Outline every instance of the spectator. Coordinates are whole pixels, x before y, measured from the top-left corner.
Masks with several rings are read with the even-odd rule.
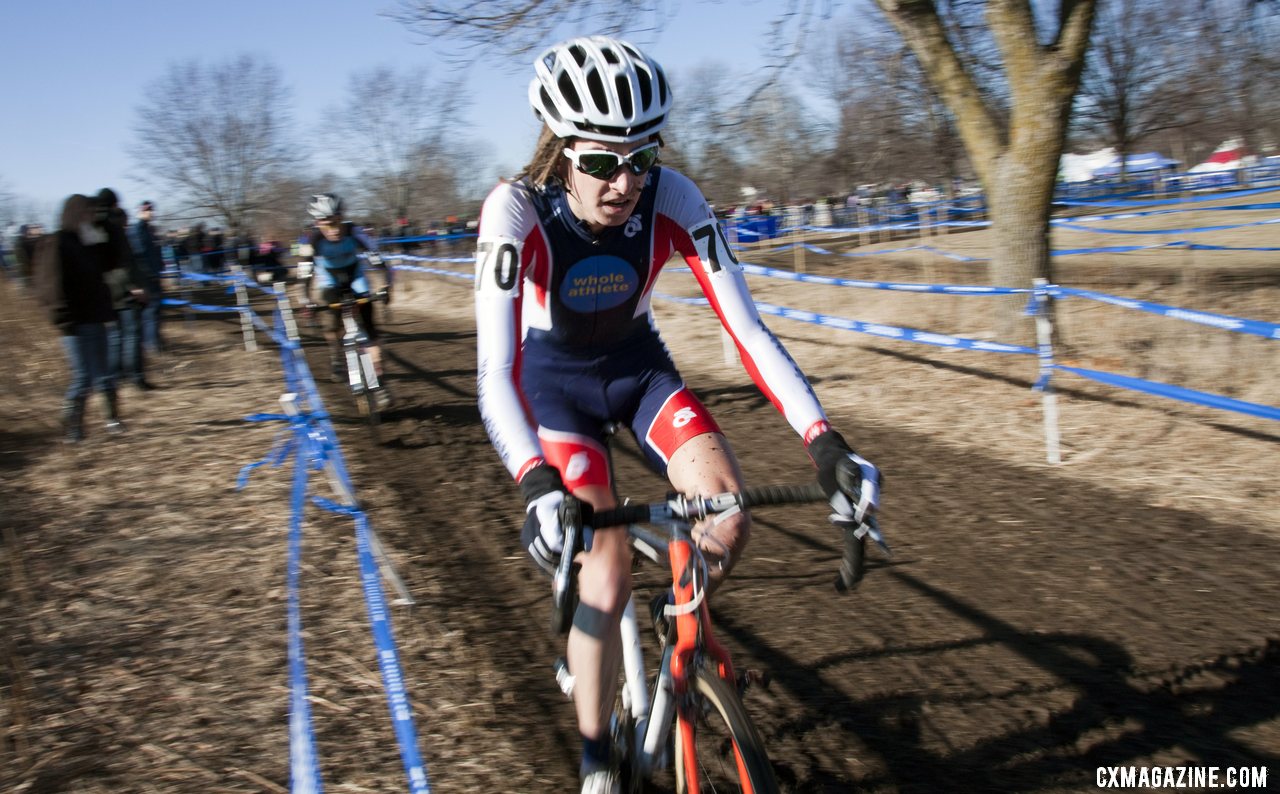
[[[217,274],[222,272],[226,254],[224,250],[225,240],[222,229],[215,227],[210,230],[203,249],[205,270],[210,273]]]
[[[165,268],[161,242],[152,224],[154,217],[154,204],[150,201],[145,201],[139,206],[138,219],[130,229],[130,243],[136,260],[145,302],[142,311],[142,342],[145,350],[155,353],[162,349],[160,330],[163,294],[162,275]],[[144,379],[137,384],[142,388],[146,388]]]
[[[261,243],[256,247],[251,262],[253,277],[260,283],[266,284],[285,281],[287,277],[287,271],[281,259],[282,251],[277,241],[272,240]]]
[[[140,270],[138,260],[129,243],[127,214],[119,205],[118,197],[110,188],[104,188],[98,195],[100,221],[107,235],[107,241],[95,247],[106,282],[110,290],[117,321],[108,331],[111,376],[118,380],[126,380],[143,390],[154,388],[146,380],[144,374],[145,366],[142,345],[142,312],[146,298],[145,279]]]
[[[93,249],[108,242],[106,230],[94,223],[95,207],[93,200],[76,193],[65,201],[58,231],[42,240],[32,261],[37,296],[48,309],[51,321],[59,330],[71,370],[71,377],[63,409],[66,442],[75,443],[84,439],[83,420],[87,398],[92,389],[101,392],[106,400],[107,432],[118,433],[123,431],[114,384],[108,368],[108,328],[115,320],[110,291],[103,277],[100,257]]]
[[[207,272],[207,267],[204,260],[204,254],[206,243],[206,236],[204,223],[197,223],[191,229],[185,240],[185,250],[194,266],[194,272],[201,273]]]
[[[13,250],[11,254],[15,268],[12,274],[17,280],[19,284],[26,285],[31,283],[33,257],[36,245],[44,233],[44,228],[40,223],[22,225],[12,241]]]

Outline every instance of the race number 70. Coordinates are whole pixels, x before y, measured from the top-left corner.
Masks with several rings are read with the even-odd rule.
[[[689,232],[705,270],[711,275],[727,266],[731,269],[737,269],[738,262],[730,247],[722,229],[715,220],[711,219],[699,226],[692,228]]]
[[[477,244],[477,269],[475,283],[475,290],[483,292],[495,289],[504,293],[511,293],[517,288],[520,258],[518,246],[512,241],[500,240],[498,241],[483,241]]]

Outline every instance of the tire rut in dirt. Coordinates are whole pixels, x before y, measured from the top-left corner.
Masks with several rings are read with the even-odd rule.
[[[770,672],[773,686],[746,692],[745,706],[761,733],[784,791],[938,789],[956,785],[1002,790],[1088,788],[1097,765],[1133,762],[1265,764],[1258,742],[1274,736],[1280,696],[1263,682],[1276,672],[1277,621],[1268,605],[1280,598],[1274,565],[1280,542],[1180,510],[1151,506],[1042,468],[1021,468],[975,450],[945,446],[934,438],[837,415],[832,421],[888,472],[882,527],[897,553],[891,561],[870,550],[867,577],[856,591],[840,597],[833,588],[841,538],[819,509],[757,510],[749,551],[713,604],[717,637],[728,646],[738,669]],[[516,544],[522,504],[484,434],[474,403],[474,338],[465,320],[424,317],[397,327],[387,360],[398,403],[383,427],[395,428],[390,441],[376,450],[352,436],[353,447],[385,476],[422,525],[385,540],[415,558],[410,583],[423,594],[419,620],[462,632],[499,679],[488,686],[519,695],[498,710],[509,723],[482,725],[473,740],[489,741],[515,723],[532,728],[518,739],[532,767],[553,767],[561,784],[571,785],[577,751],[571,708],[558,694],[548,667],[563,646],[546,632],[546,589]],[[754,387],[689,370],[685,375],[726,431],[750,483],[804,482],[813,472],[789,428]],[[646,499],[666,492],[624,438],[614,458],[622,495]],[[660,583],[662,573],[644,565],[637,574],[638,592]],[[483,498],[500,507],[490,514],[476,504]]]

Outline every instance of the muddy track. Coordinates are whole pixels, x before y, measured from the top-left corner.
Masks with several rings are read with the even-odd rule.
[[[858,592],[834,592],[839,540],[819,509],[758,510],[747,556],[713,606],[717,631],[739,667],[768,672],[772,683],[746,696],[785,791],[1091,791],[1100,765],[1280,766],[1280,570],[1280,522],[1275,509],[1279,438],[1271,425],[1076,383],[1062,390],[1067,462],[1043,465],[1031,371],[1020,364],[838,337],[780,321],[772,325],[813,381],[836,425],[887,472],[883,525],[897,555],[876,559]],[[0,386],[0,519],[5,555],[0,571],[0,788],[27,792],[288,791],[284,571],[289,476],[285,470],[258,469],[243,493],[232,487],[240,467],[266,454],[279,427],[242,423],[245,414],[276,410],[281,381],[274,351],[244,354],[238,324],[224,317],[174,318],[172,350],[155,371],[161,392],[124,394],[130,434],[106,439],[95,406],[89,443],[71,450],[57,444],[56,405],[65,370],[57,343],[18,297],[9,296],[4,338],[30,352],[27,366]],[[572,712],[550,673],[563,642],[548,633],[548,586],[516,544],[523,507],[481,426],[474,395],[474,331],[467,286],[427,277],[405,283],[386,330],[388,379],[398,399],[374,447],[341,386],[320,383],[362,503],[418,605],[393,609],[394,629],[433,791],[549,792],[574,789],[578,745]],[[349,519],[308,509],[300,598],[321,777],[330,791],[403,792],[406,786],[373,654]],[[751,482],[801,482],[813,475],[796,437],[738,367],[725,367],[715,324],[703,310],[655,307],[682,372],[723,426]],[[623,438],[614,456],[623,494],[646,500],[666,491]],[[327,362],[321,342],[308,330],[306,355],[322,379]],[[653,592],[660,572],[640,568],[639,592]]]
[[[766,738],[781,782],[794,791],[900,790],[931,791],[962,787],[1009,791],[1091,788],[1096,766],[1135,762],[1257,765],[1275,761],[1280,694],[1266,682],[1278,672],[1280,627],[1270,605],[1279,597],[1280,543],[1201,515],[1145,505],[1096,487],[1011,465],[977,451],[959,451],[920,434],[860,423],[838,413],[832,418],[888,471],[885,524],[898,554],[890,561],[876,560],[859,592],[841,597],[831,587],[839,554],[837,537],[818,510],[766,510],[758,514],[749,555],[715,603],[715,619],[739,666],[769,672],[772,686],[750,691],[747,704]],[[388,443],[376,450],[352,433],[358,455],[370,457],[405,510],[421,520],[413,531],[384,539],[417,561],[410,582],[433,581],[414,618],[443,631],[457,631],[496,679],[476,682],[495,709],[473,740],[514,742],[528,769],[502,771],[488,785],[523,774],[570,786],[574,770],[572,710],[556,689],[548,664],[562,649],[546,630],[545,584],[515,545],[521,504],[484,435],[474,403],[474,338],[464,319],[398,316],[388,329],[389,373],[399,404],[384,428]],[[754,388],[686,375],[725,429],[751,482],[795,482],[809,476],[808,464],[786,425]],[[615,456],[624,493],[651,499],[665,490],[624,440]],[[643,593],[657,582],[656,572],[642,570],[637,577]]]

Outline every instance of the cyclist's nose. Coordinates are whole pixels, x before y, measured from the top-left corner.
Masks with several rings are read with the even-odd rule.
[[[624,166],[618,170],[609,183],[610,188],[619,193],[629,195],[635,188],[640,177],[636,176],[629,167]]]

